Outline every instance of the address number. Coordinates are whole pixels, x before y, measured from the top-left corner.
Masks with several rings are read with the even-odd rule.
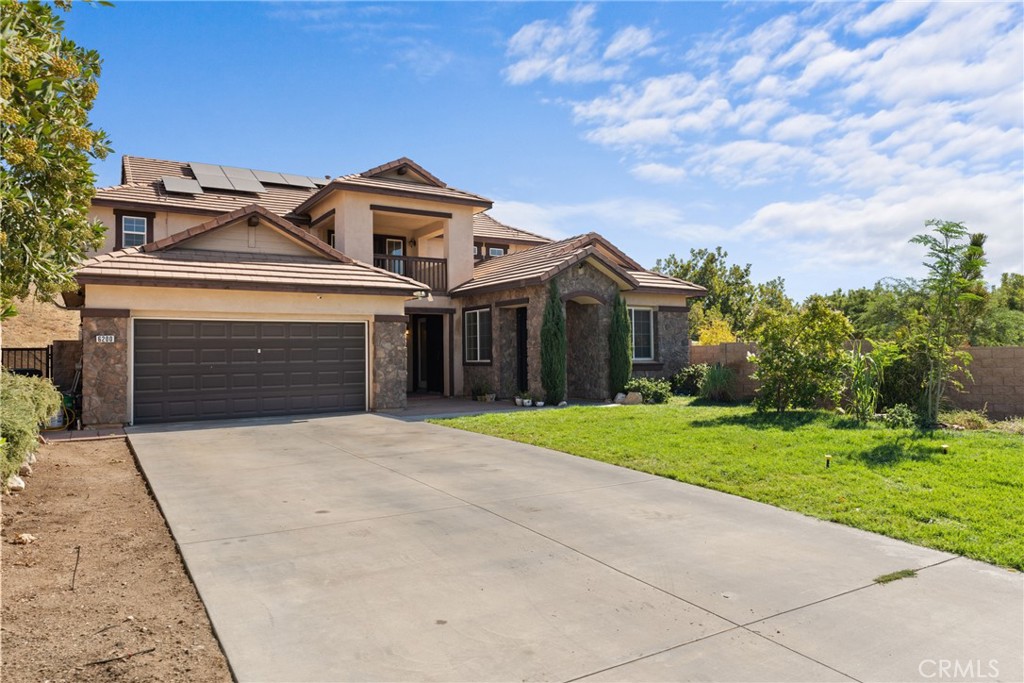
[[[115,343],[115,335],[97,335],[95,339],[97,343]]]

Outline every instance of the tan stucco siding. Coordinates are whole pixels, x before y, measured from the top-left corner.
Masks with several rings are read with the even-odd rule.
[[[674,307],[684,306],[688,305],[686,297],[680,294],[643,293],[631,292],[623,292],[622,296],[628,306],[649,307],[669,306]]]
[[[210,220],[211,216],[194,214],[160,211],[156,211],[153,229],[153,237],[154,241],[162,239]],[[104,242],[100,249],[94,252],[90,252],[90,256],[99,253],[106,253],[114,250],[116,237],[115,232],[116,227],[114,209],[110,207],[92,206],[89,212],[89,218],[102,222],[107,228],[104,238]],[[131,210],[125,210],[126,214],[131,214]]]
[[[404,298],[400,296],[374,296],[181,288],[101,285],[92,284],[87,286],[86,307],[91,308],[130,309],[133,316],[277,320],[316,320],[331,321],[368,320],[374,315],[404,315]]]
[[[249,226],[246,221],[240,221],[234,224],[225,226],[209,233],[198,236],[188,241],[187,248],[208,251],[249,252],[261,254],[278,254],[300,256],[322,255],[321,253],[286,236],[277,229],[269,227],[266,223],[256,226]]]
[[[471,278],[474,264],[472,255],[473,239],[473,208],[462,205],[359,192],[338,191],[330,194],[311,208],[310,215],[314,218],[334,209],[335,247],[353,259],[372,264],[373,254],[374,212],[369,208],[373,204],[416,210],[452,213],[452,218],[448,220],[444,238],[418,241],[417,255],[448,259],[448,283],[450,288]]]

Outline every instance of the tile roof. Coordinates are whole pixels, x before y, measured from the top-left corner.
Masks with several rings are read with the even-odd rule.
[[[474,206],[486,209],[492,207],[493,201],[485,197],[447,186],[439,187],[416,182],[383,177],[366,177],[361,174],[350,174],[333,179],[330,183],[320,189],[311,197],[293,210],[299,214],[305,212],[315,203],[332,192],[340,190],[375,193]]]
[[[321,292],[409,295],[417,291],[430,289],[422,283],[352,259],[259,205],[253,204],[153,243],[98,255],[84,262],[75,273],[80,284],[96,283],[152,285],[233,289],[258,289]],[[310,256],[199,250],[184,248],[194,238],[245,219],[251,215],[259,215],[262,222],[302,243],[311,250]]]
[[[373,177],[404,167],[411,169],[429,182],[438,187],[447,187],[446,184],[417,163],[405,156],[395,160],[378,166],[363,172],[361,175],[365,177]]]
[[[289,215],[293,209],[315,193],[317,188],[290,187],[267,185],[265,192],[257,194],[209,190],[194,195],[167,193],[160,178],[165,175],[183,178],[195,178],[187,162],[151,159],[126,155],[122,159],[122,185],[98,188],[93,203],[102,206],[114,206],[123,204],[144,205],[159,210],[175,209],[210,215],[215,215],[237,209],[256,202],[281,215]]]
[[[704,297],[707,292],[705,288],[699,285],[683,280],[647,270],[629,271],[639,284],[639,289],[646,291],[660,290],[683,293],[692,297]]]
[[[545,282],[566,268],[589,257],[594,257],[619,274],[623,281],[633,288],[637,283],[622,267],[610,258],[606,246],[611,246],[599,234],[590,233],[557,242],[551,242],[518,252],[480,262],[475,266],[472,279],[451,290],[453,295],[466,294],[540,284]]]
[[[78,269],[76,277],[80,284],[119,284],[156,285],[172,287],[202,287],[218,289],[244,289],[346,293],[389,294],[408,296],[427,287],[407,278],[402,278],[362,263],[333,261],[313,256],[307,257],[182,249],[145,252],[138,246],[97,256],[88,260]]]
[[[591,258],[600,262],[619,277],[627,289],[701,296],[705,291],[702,287],[643,270],[631,259],[598,234],[589,233],[556,242],[550,242],[522,251],[480,262],[475,266],[472,279],[454,288],[451,293],[457,296],[542,284],[572,265]]]
[[[473,233],[476,238],[501,242],[531,244],[539,244],[551,242],[549,238],[501,223],[485,212],[473,215]]]

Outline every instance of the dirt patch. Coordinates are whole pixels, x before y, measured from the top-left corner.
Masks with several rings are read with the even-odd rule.
[[[80,316],[78,312],[62,309],[51,303],[45,303],[30,299],[15,301],[18,314],[2,323],[2,345],[9,348],[24,347],[40,347],[49,345],[55,340],[76,340],[80,338]]]
[[[200,599],[186,573],[164,521],[123,440],[59,443],[42,447],[26,492],[3,496],[2,619],[3,658],[1,679],[15,681],[231,681],[231,676]],[[20,534],[29,534],[36,539],[28,544],[14,543]],[[140,653],[100,665],[95,662]]]

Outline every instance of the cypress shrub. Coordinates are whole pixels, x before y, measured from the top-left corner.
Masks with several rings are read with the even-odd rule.
[[[614,396],[623,391],[626,384],[631,379],[632,365],[631,332],[627,309],[625,303],[620,294],[616,293],[613,305],[609,336],[610,363],[609,376],[609,383],[610,395]]]
[[[551,405],[556,405],[565,399],[566,387],[566,358],[567,346],[565,317],[556,282],[552,280],[549,290],[549,296],[546,304],[541,331],[541,384],[546,396],[546,401]]]

